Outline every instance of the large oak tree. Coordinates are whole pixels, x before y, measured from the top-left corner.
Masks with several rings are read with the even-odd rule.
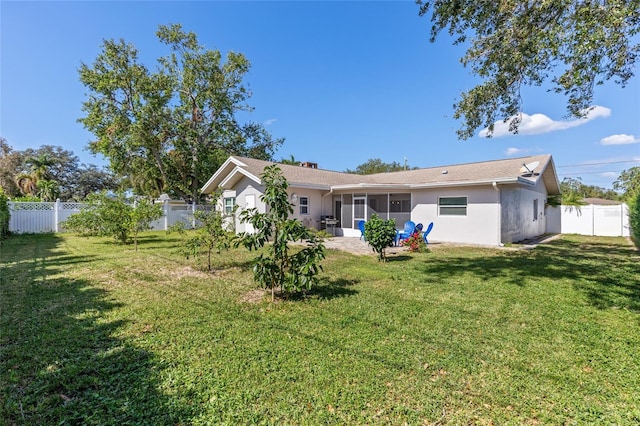
[[[137,48],[123,40],[104,40],[101,52],[91,66],[83,64],[80,69],[80,80],[89,90],[89,97],[82,105],[86,116],[78,120],[97,137],[90,145],[91,152],[103,154],[110,162],[111,168],[118,174],[128,179],[137,194],[156,195],[164,192],[191,200],[199,198],[199,189],[230,154],[244,155],[269,160],[282,140],[274,140],[261,124],[253,123],[239,123],[236,113],[252,110],[247,103],[251,93],[242,81],[251,66],[243,54],[229,52],[224,62],[220,51],[202,48],[193,32],[183,32],[180,25],[159,26],[157,34],[158,40],[169,48],[169,53],[157,59],[156,70],[152,71],[139,61]]]
[[[483,79],[480,84],[461,94],[461,98],[455,105],[454,117],[463,121],[457,133],[460,139],[469,139],[481,127],[488,127],[490,137],[495,121],[510,119],[510,131],[517,132],[522,105],[521,90],[524,86],[541,86],[546,82],[550,83],[551,90],[566,96],[569,116],[583,117],[592,105],[595,87],[611,79],[623,86],[632,78],[640,46],[637,36],[640,31],[640,0],[502,0],[488,1],[466,0],[417,0],[421,15],[431,16],[431,42],[444,30],[454,37],[454,44],[467,44],[468,48],[461,61],[464,66],[469,66],[473,74]]]

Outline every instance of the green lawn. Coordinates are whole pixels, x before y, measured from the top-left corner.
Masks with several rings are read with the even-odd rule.
[[[0,424],[18,424],[312,424],[638,424],[640,420],[640,254],[624,239],[568,236],[530,251],[434,246],[431,253],[392,257],[387,264],[378,263],[375,257],[329,252],[321,285],[303,297],[273,303],[257,298],[249,266],[251,255],[241,249],[216,256],[216,272],[208,274],[199,269],[198,260],[181,258],[175,251],[181,238],[163,233],[145,233],[138,252],[105,239],[58,235],[15,235],[0,246]]]

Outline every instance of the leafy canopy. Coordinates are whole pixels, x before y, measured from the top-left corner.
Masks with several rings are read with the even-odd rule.
[[[275,288],[280,287],[284,294],[305,288],[309,289],[318,282],[318,275],[322,268],[320,262],[325,256],[325,247],[298,219],[289,219],[288,216],[293,213],[293,206],[288,199],[288,184],[277,165],[266,167],[260,177],[264,187],[264,192],[261,197],[266,206],[266,213],[261,213],[255,208],[245,210],[240,213],[241,222],[251,224],[255,231],[242,233],[237,243],[243,245],[250,250],[261,248],[270,242],[267,247],[254,261],[254,280],[265,288],[271,289],[272,301],[274,300]],[[305,248],[291,247],[291,242],[307,240]]]
[[[392,246],[396,235],[395,222],[393,219],[385,220],[381,219],[378,215],[374,214],[365,224],[365,229],[364,234],[365,238],[374,251],[379,254],[379,260],[386,261],[386,248]]]
[[[623,192],[622,198],[627,200],[632,198],[635,196],[640,196],[640,167],[632,167],[631,169],[625,170],[620,174],[618,178],[613,184],[614,189],[618,190]]]
[[[195,200],[200,197],[199,189],[230,154],[243,155],[261,159],[270,159],[276,147],[282,143],[282,139],[274,140],[262,125],[250,122],[242,124],[235,118],[238,112],[252,110],[247,103],[250,93],[242,80],[251,67],[248,59],[242,54],[229,52],[224,62],[220,51],[207,49],[200,45],[194,33],[183,31],[180,25],[159,25],[157,36],[160,43],[168,47],[169,53],[158,58],[155,73],[139,61],[137,48],[124,41],[105,40],[100,53],[92,65],[82,64],[79,72],[81,81],[89,91],[88,99],[82,105],[85,116],[78,120],[97,137],[89,146],[92,152],[103,154],[110,162],[110,168],[120,176],[128,179],[135,193],[156,196],[164,192],[174,197]]]
[[[551,90],[567,97],[566,109],[571,116],[583,117],[592,105],[595,87],[611,79],[623,87],[634,74],[634,67],[640,47],[636,36],[640,31],[640,0],[525,0],[476,1],[470,0],[417,0],[420,16],[427,15],[431,17],[431,42],[445,29],[454,39],[454,44],[468,43],[468,48],[461,61],[464,66],[470,66],[472,73],[483,80],[480,84],[461,94],[461,98],[455,105],[454,119],[462,119],[462,126],[457,132],[459,139],[469,139],[479,127],[487,127],[491,136],[496,120],[514,118],[510,122],[510,130],[517,133],[522,109],[521,89],[525,86],[540,86],[548,80],[551,84]]]

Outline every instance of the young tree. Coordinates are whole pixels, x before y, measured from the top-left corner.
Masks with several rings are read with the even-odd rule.
[[[82,208],[80,213],[71,215],[62,225],[66,229],[85,235],[111,236],[122,244],[126,244],[133,235],[135,248],[137,252],[138,232],[149,229],[152,222],[162,217],[163,213],[161,206],[152,204],[147,198],[132,199],[121,193],[110,195],[104,193],[92,194],[87,198],[86,203]]]
[[[177,197],[194,200],[200,198],[199,189],[230,154],[248,155],[259,159],[270,159],[274,150],[283,140],[273,140],[261,125],[254,123],[240,124],[235,117],[238,112],[251,110],[246,102],[251,94],[242,81],[250,66],[249,61],[241,54],[230,52],[223,63],[220,51],[206,49],[199,44],[194,33],[183,31],[180,25],[160,25],[157,34],[159,41],[170,48],[171,53],[158,59],[158,71],[152,72],[138,60],[138,52],[133,45],[120,41],[106,40],[93,66],[82,64],[79,78],[89,91],[89,98],[83,104],[84,117],[78,120],[98,138],[89,145],[92,152],[101,153],[110,161],[111,169],[120,176],[130,181],[136,193],[155,195],[165,192]]]
[[[256,232],[242,234],[236,244],[242,244],[250,250],[261,248],[271,241],[265,252],[260,254],[254,261],[254,279],[262,286],[271,290],[272,301],[274,300],[276,287],[280,287],[283,293],[298,291],[302,288],[310,289],[312,285],[317,283],[317,275],[322,269],[320,262],[325,256],[325,247],[299,220],[287,218],[293,211],[293,205],[288,201],[287,182],[276,165],[265,167],[261,180],[265,188],[261,199],[267,206],[266,213],[259,213],[256,208],[244,210],[240,215],[241,222],[251,224]],[[288,243],[307,239],[307,245],[301,249],[290,247]]]
[[[523,86],[540,86],[549,78],[553,91],[567,96],[567,111],[571,116],[583,117],[592,105],[594,88],[610,78],[623,87],[634,74],[634,67],[640,47],[637,36],[640,31],[640,0],[622,0],[502,1],[418,0],[420,16],[431,14],[431,42],[443,29],[456,38],[454,44],[469,42],[469,47],[461,61],[464,66],[470,66],[473,73],[484,81],[463,94],[455,106],[454,118],[464,121],[457,133],[460,139],[469,139],[479,127],[487,127],[491,136],[496,120],[514,118],[510,123],[510,130],[517,132],[522,104],[521,90]]]
[[[195,231],[195,235],[187,240],[182,249],[185,255],[192,255],[197,256],[201,251],[205,250],[207,254],[207,269],[211,272],[211,255],[214,250],[220,251],[229,249],[233,239],[233,233],[225,228],[224,216],[221,211],[213,210],[209,211],[195,211],[195,219],[199,222],[200,226]]]
[[[365,224],[365,230],[364,234],[366,240],[375,252],[379,254],[379,260],[386,261],[386,248],[392,246],[396,237],[395,220],[382,220],[378,215],[374,214]]]

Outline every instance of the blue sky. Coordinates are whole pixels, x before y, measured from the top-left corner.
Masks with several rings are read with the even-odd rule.
[[[636,77],[623,89],[610,82],[599,88],[588,120],[566,119],[563,98],[539,88],[523,90],[525,126],[519,134],[484,138],[479,135],[462,142],[456,138],[452,106],[461,92],[472,87],[477,81],[459,62],[464,47],[454,47],[445,33],[434,43],[429,43],[430,20],[418,17],[418,8],[412,1],[368,2],[0,2],[0,134],[16,149],[36,148],[44,144],[57,145],[73,151],[84,163],[107,164],[85,149],[92,136],[77,122],[86,93],[76,73],[81,63],[92,64],[104,39],[124,39],[137,47],[145,64],[152,69],[156,58],[167,53],[154,36],[159,24],[180,23],[186,31],[193,31],[207,48],[244,53],[253,65],[245,81],[254,93],[249,102],[256,109],[242,118],[263,123],[274,137],[287,139],[275,156],[319,163],[320,168],[342,171],[374,158],[426,167],[548,153],[553,154],[559,176],[581,177],[584,183],[609,187],[621,171],[640,164],[640,77]]]

